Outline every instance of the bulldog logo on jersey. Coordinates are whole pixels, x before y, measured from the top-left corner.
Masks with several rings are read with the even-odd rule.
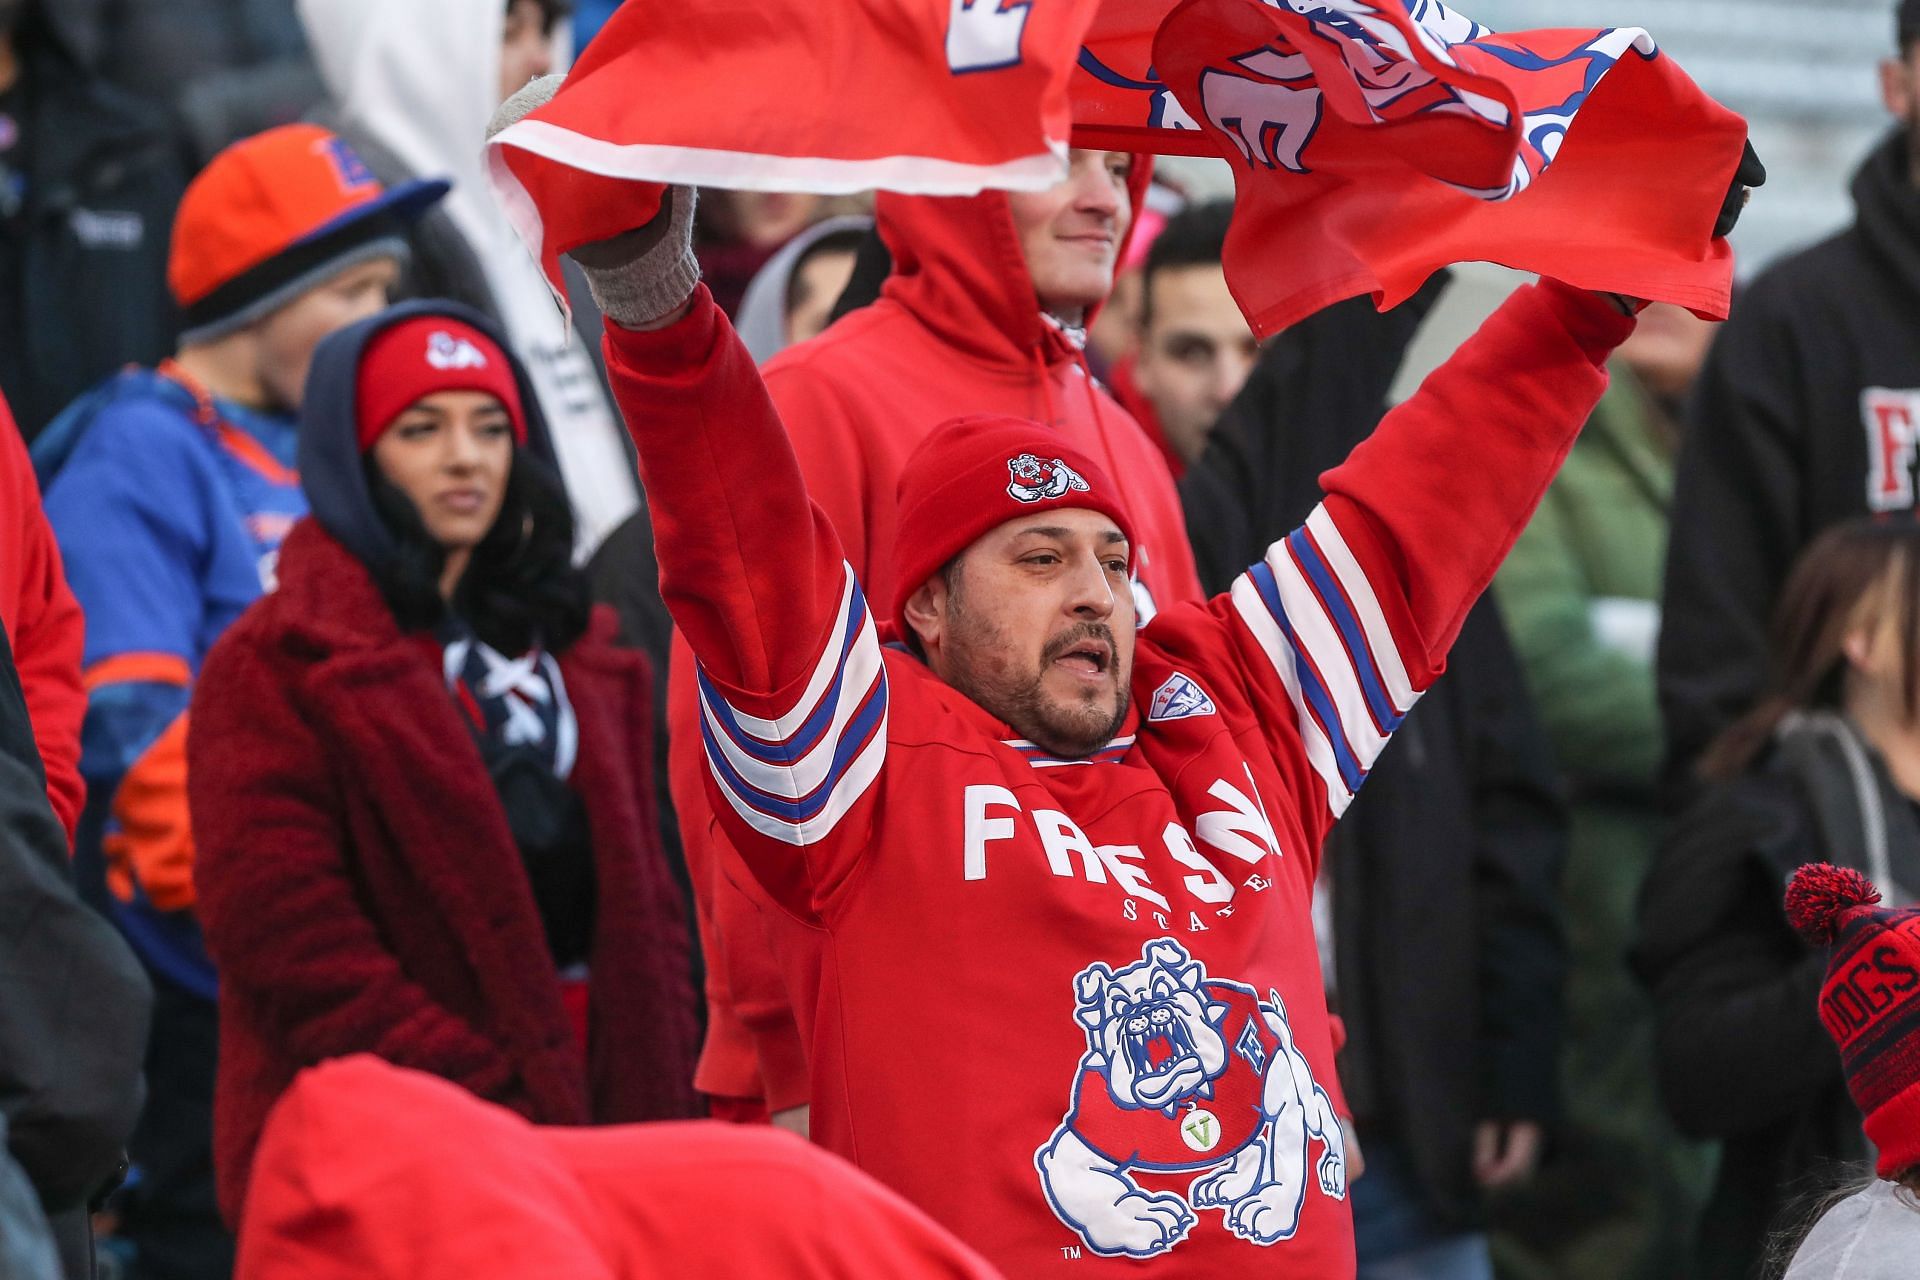
[[[1007,464],[1011,477],[1007,492],[1021,503],[1033,503],[1061,497],[1070,491],[1088,492],[1088,482],[1061,459],[1043,460],[1031,453],[1024,453],[1008,460]]]
[[[1322,1196],[1344,1200],[1346,1185],[1344,1140],[1329,1097],[1297,1047],[1279,994],[1271,989],[1264,1001],[1246,984],[1208,977],[1202,964],[1172,937],[1146,942],[1140,960],[1117,970],[1096,962],[1075,976],[1076,1018],[1087,1036],[1068,1113],[1034,1158],[1044,1193],[1057,1217],[1098,1255],[1146,1258],[1166,1253],[1192,1233],[1200,1211],[1220,1209],[1223,1227],[1239,1238],[1266,1247],[1291,1238],[1298,1229],[1310,1182]],[[1146,1191],[1132,1175],[1198,1172],[1185,1194]]]

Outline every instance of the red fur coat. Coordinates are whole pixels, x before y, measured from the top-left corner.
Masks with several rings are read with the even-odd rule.
[[[189,774],[200,916],[222,981],[214,1153],[223,1213],[238,1222],[254,1148],[268,1110],[299,1069],[360,1051],[446,1078],[541,1123],[621,1122],[695,1114],[691,1075],[697,1035],[681,906],[657,843],[650,765],[650,681],[644,657],[610,645],[611,617],[603,611],[559,663],[579,722],[579,756],[570,783],[585,800],[597,868],[597,917],[591,964],[591,1062],[584,1062],[567,1016],[527,877],[481,757],[419,638],[402,634],[364,565],[310,520],[291,533],[279,559],[280,588],[239,619],[208,656],[192,705]]]

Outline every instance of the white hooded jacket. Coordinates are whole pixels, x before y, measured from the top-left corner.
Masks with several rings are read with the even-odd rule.
[[[487,123],[497,105],[505,0],[296,0],[308,40],[344,126],[370,136],[415,174],[446,175],[454,184],[443,206],[482,267],[499,315],[536,388],[579,524],[577,551],[583,559],[640,506],[638,484],[624,442],[624,429],[606,396],[589,353],[562,322],[542,276],[494,200],[484,172],[483,148]]]
[[[1784,1280],[1903,1280],[1920,1272],[1920,1200],[1896,1183],[1879,1180],[1832,1207],[1815,1226],[1798,1249]]]

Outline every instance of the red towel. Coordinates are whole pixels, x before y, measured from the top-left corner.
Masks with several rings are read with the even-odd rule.
[[[877,188],[928,194],[970,194],[987,187],[1042,189],[1060,178],[1071,124],[1067,82],[1097,0],[758,0],[754,2],[623,5],[588,46],[553,102],[498,135],[490,148],[491,177],[514,223],[558,285],[555,255],[638,224],[657,203],[658,189],[622,192],[606,178],[778,191],[854,192]]]
[[[1707,97],[1643,30],[1620,28],[1496,34],[1430,0],[1289,0],[1277,7],[1238,0],[1183,0],[1159,26],[1153,62],[1190,122],[1199,122],[1236,166],[1237,210],[1226,248],[1227,278],[1256,332],[1264,337],[1333,302],[1367,292],[1385,309],[1408,297],[1435,271],[1454,262],[1484,260],[1551,276],[1573,285],[1680,304],[1708,318],[1725,318],[1731,288],[1731,250],[1710,237],[1747,136],[1744,121]]]

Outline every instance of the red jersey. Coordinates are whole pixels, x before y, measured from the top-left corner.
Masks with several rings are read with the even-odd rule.
[[[1214,1276],[1255,1264],[1267,1275],[1321,1279],[1353,1273],[1344,1148],[1332,1101],[1333,1047],[1309,909],[1322,840],[1421,689],[1438,674],[1460,621],[1522,527],[1605,385],[1603,361],[1632,325],[1606,301],[1549,284],[1522,290],[1325,482],[1325,503],[1217,599],[1165,608],[1138,635],[1131,714],[1111,747],[1088,760],[1051,760],[902,650],[885,649],[829,519],[812,505],[777,416],[745,352],[702,290],[688,319],[653,333],[608,329],[609,372],[634,434],[654,513],[664,598],[699,662],[700,728],[714,810],[742,867],[783,915],[816,940],[787,976],[808,1050],[814,1136],[911,1199],[1010,1274],[1084,1270],[1089,1259],[1152,1259],[1157,1276]],[[1246,1094],[1245,1072],[1260,1080],[1253,1136],[1212,1163],[1170,1179],[1143,1156],[1166,1148],[1167,1120]],[[1088,1073],[1100,1075],[1116,1108],[1085,1132]],[[1224,993],[1258,993],[1259,1019]],[[1114,1139],[1131,1117],[1139,1141]]]
[[[1159,448],[1128,412],[1091,378],[1068,333],[1044,318],[1023,257],[1005,192],[991,191],[969,198],[933,198],[881,193],[876,221],[895,263],[881,298],[770,360],[763,374],[814,500],[832,521],[848,561],[867,590],[885,598],[891,581],[897,481],[906,458],[937,425],[962,413],[1002,412],[1053,425],[1069,442],[1102,461],[1135,518],[1142,619],[1161,605],[1198,600],[1201,595],[1177,491]],[[755,924],[754,888],[726,879],[706,799],[697,703],[683,645],[669,683],[670,777],[709,954],[709,1031],[697,1081],[704,1092],[722,1095],[761,1094],[775,1111],[807,1101],[804,1058],[774,954],[812,943],[774,919]],[[1140,208],[1151,171],[1146,157],[1137,157],[1128,182],[1132,205]]]

